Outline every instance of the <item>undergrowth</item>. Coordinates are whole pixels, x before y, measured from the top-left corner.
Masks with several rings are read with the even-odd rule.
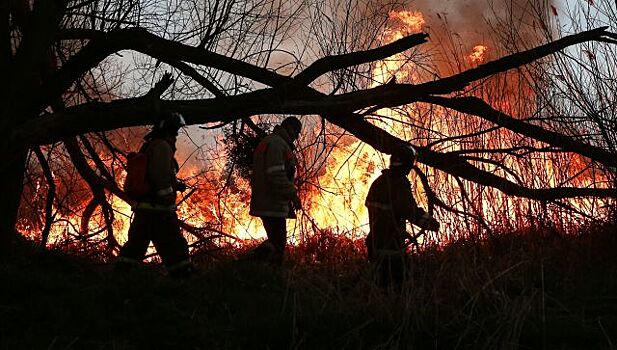
[[[190,279],[181,281],[169,279],[156,264],[125,273],[117,273],[109,266],[51,251],[41,252],[25,243],[18,245],[10,262],[0,267],[0,349],[354,349],[614,349],[617,343],[617,231],[614,224],[582,228],[578,235],[565,235],[549,230],[501,234],[482,241],[466,239],[453,242],[444,247],[431,246],[413,255],[409,281],[401,293],[380,289],[374,285],[370,268],[358,243],[324,237],[292,249],[283,268],[233,260],[233,252],[227,252],[218,260],[201,255],[195,257],[201,270]]]

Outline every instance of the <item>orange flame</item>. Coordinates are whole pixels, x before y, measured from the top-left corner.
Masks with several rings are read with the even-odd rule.
[[[399,12],[395,11],[391,11],[389,14],[390,19],[397,21],[401,24],[390,32],[395,33],[395,38],[390,38],[393,40],[399,39],[401,37],[406,34],[414,33],[420,31],[425,24],[425,20],[421,12],[416,11],[412,11],[404,10]]]
[[[386,166],[387,159],[380,153],[334,127],[329,127],[327,141],[329,154],[325,165],[313,183],[305,186],[303,201],[304,210],[297,221],[288,221],[291,242],[302,239],[302,235],[324,229],[340,232],[351,238],[358,238],[366,234],[368,221],[364,200],[371,183]],[[181,203],[177,214],[186,222],[197,227],[207,227],[230,234],[242,240],[265,237],[261,221],[249,215],[250,186],[246,180],[226,178],[226,159],[213,155],[203,162],[190,162],[182,168],[179,176],[197,189]],[[487,222],[506,225],[530,213],[543,212],[541,205],[519,198],[508,197],[495,190],[482,188],[470,183],[460,184],[449,175],[422,167],[434,191],[443,195],[443,199],[454,209],[484,218]],[[429,114],[422,106],[412,105],[395,110],[385,109],[377,111],[381,117],[370,121],[395,136],[420,144],[429,143],[437,138],[445,138],[483,129],[482,122],[472,118],[452,118],[452,112],[432,106]],[[469,161],[477,167],[531,187],[548,186],[560,186],[564,178],[576,177],[575,185],[592,186],[597,183],[597,175],[588,169],[588,162],[579,156],[571,157],[565,168],[561,162],[547,158],[528,158],[526,168],[513,157],[505,157],[501,162],[520,175],[518,179],[493,164]],[[397,82],[416,82],[420,77],[405,55],[400,54],[376,63],[372,73],[374,86],[385,84],[393,79]],[[482,149],[516,147],[517,136],[507,131],[500,130],[462,144],[454,137],[438,144],[440,152],[463,151],[465,147]],[[391,25],[384,32],[382,40],[386,43],[420,31],[425,24],[424,16],[418,11],[390,12]],[[116,212],[115,233],[120,245],[126,241],[131,213],[129,205],[112,196],[112,205]],[[443,241],[470,230],[465,221],[453,215],[438,213],[443,229],[439,236],[429,238]],[[67,219],[60,220],[53,226],[51,242],[74,237],[80,225],[78,217],[69,215]],[[506,93],[502,96],[492,97],[492,92],[478,91],[478,96],[484,98],[513,116],[517,110],[525,110],[511,93]],[[486,61],[488,49],[487,45],[476,45],[467,57],[472,64],[480,64]],[[427,207],[419,177],[413,177],[416,199],[421,206]],[[591,212],[593,206],[589,199],[568,203],[585,212]],[[90,232],[97,232],[103,225],[100,216],[90,224]],[[35,234],[35,227],[23,222],[19,229],[27,234]],[[225,147],[225,139],[219,138],[211,153],[220,154],[220,147]],[[464,204],[463,195],[475,198],[475,204]],[[407,127],[411,123],[419,127]],[[190,156],[180,155],[184,160]]]
[[[392,42],[400,39],[407,35],[421,31],[425,23],[424,17],[420,12],[403,10],[399,12],[391,11],[389,16],[392,21],[396,25],[386,28],[383,37],[384,43]],[[403,54],[398,54],[385,60],[376,63],[373,73],[374,82],[372,87],[384,84],[393,79],[399,82],[403,81],[412,80],[417,77],[408,69],[402,69],[406,62],[405,58]]]
[[[468,57],[471,62],[475,64],[480,64],[484,62],[485,62],[486,58],[487,46],[483,45],[477,45],[473,47],[473,51],[472,52]]]

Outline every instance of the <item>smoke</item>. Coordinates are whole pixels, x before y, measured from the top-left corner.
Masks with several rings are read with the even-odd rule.
[[[508,0],[504,1],[486,0],[460,0],[456,1],[452,0],[443,1],[438,3],[428,0],[416,0],[407,2],[408,6],[416,7],[428,17],[432,18],[440,16],[446,17],[451,26],[459,31],[469,33],[486,33],[492,30],[490,23],[511,18],[515,21],[527,22],[531,22],[538,13],[538,9],[544,9],[552,1],[544,0]]]
[[[434,22],[447,21],[452,28],[460,33],[480,33],[485,32],[489,29],[486,23],[486,18],[490,18],[494,17],[493,8],[495,7],[486,0],[467,0],[438,2],[427,0],[416,0],[408,3],[407,6],[415,7],[424,14],[427,21]]]
[[[550,23],[554,0],[508,0],[504,1],[490,0],[448,0],[439,2],[428,0],[410,0],[405,5],[405,9],[418,10],[424,14],[427,30],[431,34],[443,34],[444,29],[453,33],[460,39],[462,43],[467,43],[471,46],[482,43],[500,43],[510,48],[514,45],[518,47],[538,44],[538,38],[542,36],[542,31],[551,25],[543,27],[542,23]],[[510,43],[503,43],[505,38],[510,39]]]

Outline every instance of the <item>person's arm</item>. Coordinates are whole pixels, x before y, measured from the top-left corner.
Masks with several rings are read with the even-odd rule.
[[[438,221],[432,217],[422,208],[418,208],[415,219],[414,219],[413,223],[418,226],[424,229],[437,232],[440,225]]]
[[[412,192],[410,183],[407,181],[403,181],[400,185],[400,191],[396,191],[396,198],[393,202],[395,209],[400,216],[406,219],[411,223],[424,229],[431,231],[437,231],[439,228],[439,223],[433,218],[422,208],[418,207]]]

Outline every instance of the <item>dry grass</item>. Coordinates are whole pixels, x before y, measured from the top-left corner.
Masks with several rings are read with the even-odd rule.
[[[487,241],[459,240],[444,247],[430,246],[413,255],[410,277],[401,294],[375,287],[360,243],[325,235],[293,248],[283,269],[232,261],[233,252],[227,252],[217,261],[204,258],[201,272],[192,279],[182,282],[166,279],[154,265],[123,275],[117,275],[103,267],[62,255],[23,253],[0,271],[3,289],[0,307],[0,349],[45,348],[75,349],[80,348],[117,349],[155,348],[200,349],[284,348],[337,349],[613,349],[617,338],[617,236],[614,224],[582,228],[579,235],[565,236],[550,230],[501,234]]]

